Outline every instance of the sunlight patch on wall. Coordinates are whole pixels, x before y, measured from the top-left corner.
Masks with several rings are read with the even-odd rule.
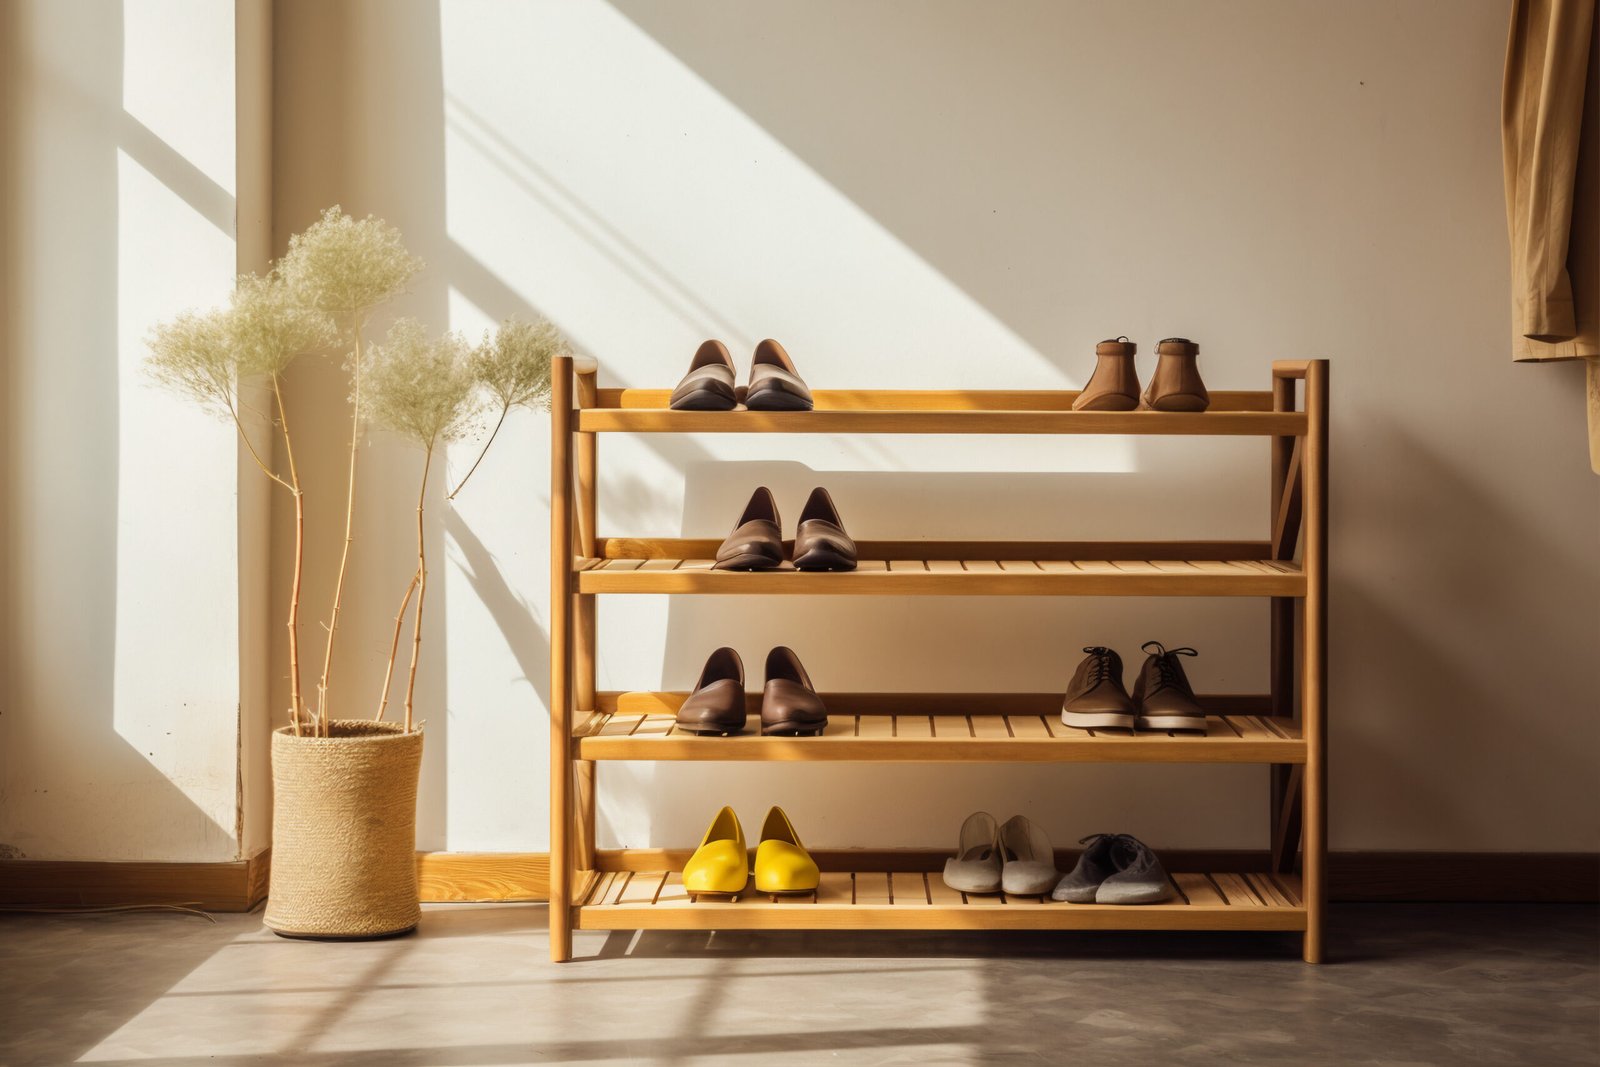
[[[448,235],[483,272],[558,322],[616,379],[631,386],[674,384],[700,339],[720,336],[744,366],[755,343],[768,335],[783,341],[814,388],[1072,388],[1060,370],[632,23],[601,2],[484,7],[473,3],[448,4],[441,11],[446,128],[446,206]],[[1039,448],[1030,442],[944,438],[807,439],[705,437],[696,441],[696,459],[787,459],[821,471],[914,468],[946,471],[1039,470]],[[1076,441],[1051,452],[1051,470],[1125,471],[1133,467],[1126,441]]]

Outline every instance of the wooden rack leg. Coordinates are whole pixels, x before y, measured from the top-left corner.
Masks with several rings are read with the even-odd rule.
[[[1279,597],[1269,600],[1269,690],[1271,698],[1271,716],[1287,720],[1295,714],[1294,627],[1297,604],[1293,598]],[[1269,825],[1272,870],[1278,873],[1291,873],[1297,862],[1300,775],[1292,764],[1275,764],[1270,767]],[[1274,555],[1278,546],[1277,533],[1283,502],[1288,493],[1295,439],[1291,437],[1271,438],[1270,503],[1267,529],[1274,542]],[[1276,376],[1272,380],[1272,410],[1286,413],[1295,409],[1295,380]]]
[[[598,439],[596,434],[579,432],[576,436],[576,552],[585,558],[597,555],[598,477]],[[595,711],[597,680],[597,597],[592,594],[578,594],[575,599],[575,647],[574,690],[577,708],[587,713]],[[580,760],[575,762],[577,812],[575,842],[575,863],[578,870],[589,871],[595,869],[597,777],[597,766],[594,761]],[[578,408],[593,408],[599,403],[595,368],[585,366],[575,376]]]
[[[573,774],[571,754],[573,559],[572,545],[573,507],[571,490],[572,412],[572,360],[564,356],[555,358],[552,376],[552,432],[550,492],[551,510],[551,601],[549,638],[551,653],[550,718],[550,875],[549,928],[550,955],[553,962],[566,962],[571,955],[572,846],[571,842]]]
[[[1302,630],[1302,727],[1307,749],[1302,799],[1303,891],[1308,914],[1303,953],[1306,962],[1321,962],[1324,955],[1324,919],[1326,900],[1326,800],[1327,592],[1328,560],[1327,556],[1329,437],[1328,362],[1320,360],[1310,362],[1306,382],[1307,432],[1304,449],[1304,567],[1307,585]]]

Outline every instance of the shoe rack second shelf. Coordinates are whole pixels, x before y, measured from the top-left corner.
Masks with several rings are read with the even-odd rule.
[[[1271,543],[1242,541],[1145,542],[859,541],[859,567],[849,572],[801,572],[789,564],[770,571],[745,572],[712,569],[718,542],[695,539],[599,538],[597,556],[574,559],[577,593],[867,595],[1304,596],[1306,579],[1298,562],[1272,558]]]

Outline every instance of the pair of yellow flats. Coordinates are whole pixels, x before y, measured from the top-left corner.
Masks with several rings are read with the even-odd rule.
[[[725,806],[716,815],[702,841],[685,866],[682,876],[684,887],[694,901],[700,896],[736,897],[746,889],[750,880],[750,859],[742,828],[733,808]],[[757,892],[771,894],[808,893],[816,890],[820,881],[818,867],[805,849],[785,812],[775,805],[769,811],[764,822],[754,861],[754,881]]]

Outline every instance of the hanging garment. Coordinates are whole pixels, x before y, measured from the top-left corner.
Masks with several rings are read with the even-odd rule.
[[[1585,360],[1590,458],[1593,469],[1600,474],[1600,73],[1600,44],[1596,44],[1595,0],[1514,0],[1506,60],[1502,115],[1504,178],[1512,258],[1513,358],[1518,361]]]

